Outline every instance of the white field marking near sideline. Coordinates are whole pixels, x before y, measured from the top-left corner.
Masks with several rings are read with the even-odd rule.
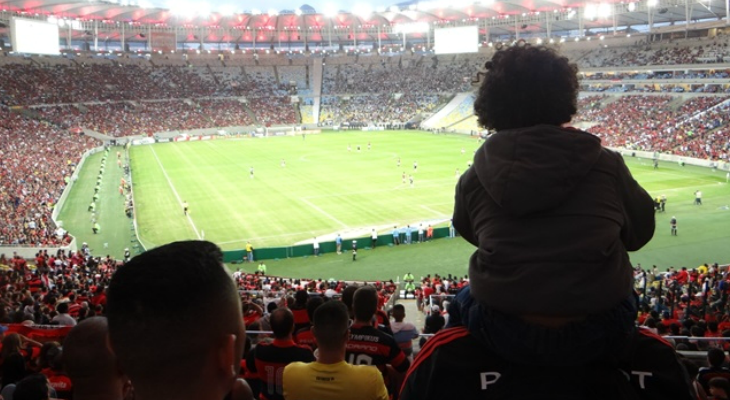
[[[321,208],[312,203],[305,198],[299,198],[308,205],[328,218],[342,226],[342,227],[346,229],[350,229],[350,227]]]
[[[175,188],[155,151],[153,146],[149,146],[157,162],[176,198],[181,208],[183,203]],[[190,215],[187,213],[187,218],[193,229],[198,239],[202,241],[202,236],[198,231]]]
[[[408,184],[401,184],[391,189],[379,189],[375,190],[354,192],[350,192],[339,194],[332,194],[302,197],[302,199],[314,199],[338,197],[358,195],[376,194],[383,193],[389,193],[396,189],[402,188],[408,186]],[[419,189],[440,188],[444,187],[437,183],[442,182],[452,182],[452,179],[440,179],[438,180],[433,180],[421,181],[424,182],[435,183],[433,184],[422,184],[417,187]]]
[[[715,186],[715,182],[711,183],[713,184],[697,185],[673,188],[662,190],[652,190],[652,192],[671,192],[690,189],[694,189],[708,187]]]
[[[440,212],[429,207],[425,205],[421,205],[422,208],[433,213],[437,215],[445,215],[444,213]]]

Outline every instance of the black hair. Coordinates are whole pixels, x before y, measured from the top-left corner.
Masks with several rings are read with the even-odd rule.
[[[722,349],[716,348],[710,348],[707,352],[707,359],[709,364],[714,367],[721,367],[724,362],[726,357],[725,353]]]
[[[577,111],[577,96],[579,91],[578,68],[565,57],[559,55],[557,51],[550,47],[525,45],[514,46],[496,52],[490,61],[485,64],[486,73],[479,73],[485,78],[479,89],[474,105],[474,110],[480,125],[489,129],[502,130],[519,128],[545,124],[558,126],[568,122]]]
[[[313,321],[314,317],[314,313],[318,307],[322,305],[324,303],[324,299],[319,296],[315,296],[310,298],[307,302],[306,306],[307,314],[309,318],[310,321]]]
[[[18,382],[13,393],[13,399],[20,400],[44,400],[49,399],[49,394],[48,381],[45,375],[37,373],[36,374],[32,374],[24,378]]]
[[[107,313],[110,342],[121,367],[131,378],[146,382],[176,381],[193,377],[206,362],[208,351],[223,334],[241,334],[240,327],[242,323],[240,301],[233,281],[223,266],[221,250],[214,243],[203,241],[185,241],[167,244],[139,255],[117,270],[108,287]]]
[[[374,315],[377,310],[378,300],[378,294],[374,287],[370,286],[363,286],[354,293],[353,304],[353,313],[356,319],[360,321],[369,321]]]

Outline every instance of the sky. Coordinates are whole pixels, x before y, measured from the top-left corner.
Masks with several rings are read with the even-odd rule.
[[[322,12],[328,8],[335,8],[338,10],[343,10],[352,11],[356,5],[365,4],[375,11],[379,7],[387,8],[404,0],[366,0],[360,1],[354,0],[276,0],[258,1],[250,0],[246,1],[234,0],[176,0],[172,1],[168,0],[147,0],[145,1],[153,6],[171,9],[175,7],[189,8],[190,7],[207,7],[214,12],[223,10],[248,11],[255,9],[265,12],[271,9],[278,10],[294,10],[306,4],[314,8],[318,12]]]

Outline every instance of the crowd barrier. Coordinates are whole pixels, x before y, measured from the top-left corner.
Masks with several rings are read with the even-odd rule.
[[[263,248],[259,249],[254,248],[253,255],[255,260],[279,259],[314,256],[314,248],[312,243],[282,247]],[[366,249],[370,249],[371,245],[371,236],[342,239],[342,251],[351,251],[353,247],[353,241],[356,241],[358,250]],[[224,262],[229,263],[234,263],[241,262],[246,259],[246,250],[233,250],[224,252]],[[336,252],[336,245],[335,241],[328,241],[320,243],[319,255]],[[388,246],[394,244],[392,234],[384,234],[378,236],[376,244],[379,246]],[[433,228],[433,239],[448,237],[450,229],[447,227]],[[411,236],[412,242],[416,242],[418,238],[417,230],[413,230]],[[400,242],[404,243],[405,233],[400,233]]]

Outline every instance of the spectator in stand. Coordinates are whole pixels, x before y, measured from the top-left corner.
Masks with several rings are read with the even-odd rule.
[[[129,376],[134,387],[136,399],[219,400],[231,393],[233,399],[252,399],[250,387],[238,377],[245,336],[240,300],[233,281],[224,269],[221,250],[213,243],[202,241],[173,242],[138,255],[117,271],[110,282],[107,302],[110,345],[117,357],[121,370]],[[193,321],[200,329],[190,329]]]
[[[74,318],[70,316],[68,312],[69,310],[69,306],[67,302],[58,304],[55,310],[59,313],[52,320],[51,322],[63,326],[74,326],[78,323]]]
[[[717,377],[724,378],[730,381],[730,369],[724,366],[726,359],[726,354],[722,349],[716,348],[710,348],[707,352],[707,357],[708,367],[701,367],[697,376],[697,380],[702,386],[707,393],[710,389],[709,383],[712,379]]]
[[[92,317],[81,322],[71,330],[64,340],[62,357],[63,367],[71,380],[73,387],[73,400],[84,400],[129,399],[133,398],[131,383],[125,374],[120,371],[114,356],[110,351],[107,344],[108,325],[105,317]]]
[[[300,362],[309,363],[316,360],[310,347],[296,344],[291,337],[294,331],[294,316],[289,308],[277,308],[271,315],[270,323],[274,338],[273,342],[260,342],[253,350],[247,362],[248,370],[257,375],[258,379],[261,383],[261,389],[260,400],[283,400],[283,387],[282,378],[284,367],[293,362]]]
[[[576,66],[549,47],[519,44],[497,52],[485,65],[486,70],[474,107],[481,126],[498,131],[487,139],[475,156],[474,165],[461,176],[456,191],[454,225],[467,241],[478,247],[469,264],[470,285],[459,292],[448,313],[454,328],[443,330],[427,342],[406,379],[400,398],[425,400],[447,398],[456,386],[462,397],[473,398],[586,397],[612,399],[635,397],[644,393],[655,398],[694,399],[696,394],[672,347],[635,328],[637,301],[632,289],[633,276],[627,250],[638,250],[652,238],[655,225],[652,199],[631,176],[620,155],[602,147],[599,139],[587,133],[563,127],[575,113],[579,85]],[[628,364],[629,371],[648,371],[643,376],[628,376],[617,366]],[[539,376],[542,385],[517,384]],[[600,394],[594,389],[600,380]]]
[[[394,334],[394,338],[407,357],[413,355],[413,340],[418,337],[418,332],[416,327],[412,323],[404,321],[406,316],[405,307],[401,304],[393,305],[392,314],[394,320],[391,324],[391,328]]]
[[[712,397],[713,400],[726,400],[730,399],[730,380],[720,377],[716,377],[709,381],[709,393]]]
[[[291,307],[291,311],[294,316],[295,330],[299,331],[298,330],[309,327],[310,323],[306,305],[309,299],[309,293],[305,290],[298,290],[295,294],[295,303]]]
[[[17,400],[48,400],[50,397],[49,383],[46,377],[42,374],[32,374],[18,382],[10,398]]]
[[[307,346],[314,350],[318,347],[315,339],[310,325],[304,328],[299,329],[295,333],[294,339],[296,343]],[[324,299],[320,296],[309,297],[309,299],[307,302],[307,313],[310,321],[313,321],[315,311],[319,307],[324,303]]]
[[[396,392],[403,374],[408,369],[410,362],[393,337],[375,327],[375,316],[378,304],[378,295],[376,289],[371,286],[364,286],[357,289],[353,297],[353,308],[354,322],[350,329],[350,338],[347,344],[347,353],[346,358],[349,363],[356,365],[365,364],[375,366],[382,372],[390,393]]]
[[[387,400],[388,396],[382,375],[376,369],[366,365],[352,365],[345,362],[346,348],[350,334],[348,309],[342,302],[332,300],[325,303],[314,312],[313,330],[318,346],[317,361],[307,364],[299,362],[291,363],[284,370],[283,379],[284,399],[289,400],[339,400],[343,399],[354,400]]]

